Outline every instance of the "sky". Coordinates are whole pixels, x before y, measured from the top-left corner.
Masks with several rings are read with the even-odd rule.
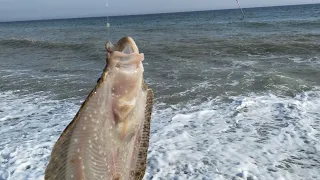
[[[111,15],[122,15],[143,14],[158,13],[173,12],[205,10],[228,9],[237,8],[236,0],[108,0],[109,7],[106,9],[106,0],[0,0],[0,21],[13,21],[26,20],[49,19],[85,17],[89,17]],[[320,0],[238,0],[243,8],[248,7],[252,7],[273,6],[282,5],[305,4],[320,3]]]

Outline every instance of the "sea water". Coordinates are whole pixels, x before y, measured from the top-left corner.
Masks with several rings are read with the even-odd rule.
[[[155,93],[155,101],[152,118],[150,145],[148,153],[148,164],[145,179],[218,180],[230,179],[237,180],[315,180],[320,178],[320,5],[278,7],[245,9],[245,20],[239,20],[240,10],[228,10],[150,15],[110,17],[110,35],[105,26],[107,22],[107,17],[75,19],[0,23],[0,179],[23,180],[42,180],[54,144],[61,133],[74,116],[101,74],[105,63],[105,52],[104,45],[107,40],[115,41],[124,36],[131,36],[145,55],[145,80]]]

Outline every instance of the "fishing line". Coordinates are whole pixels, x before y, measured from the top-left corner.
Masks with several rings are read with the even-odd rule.
[[[110,26],[109,19],[109,15],[107,15],[107,22],[106,26],[108,30],[108,37],[110,33]],[[105,6],[107,10],[109,7],[109,5],[108,0],[106,0],[106,3]]]
[[[237,3],[240,10],[241,10],[242,16],[243,17],[238,17],[239,20],[243,20],[244,18],[244,13],[242,9],[238,0],[236,0]]]

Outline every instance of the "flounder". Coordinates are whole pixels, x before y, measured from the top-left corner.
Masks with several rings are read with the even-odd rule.
[[[61,135],[54,146],[51,155],[49,163],[45,171],[45,180],[138,180],[142,179],[145,173],[147,161],[147,153],[149,145],[150,124],[153,101],[153,91],[145,84],[143,76],[144,69],[142,62],[144,59],[144,54],[140,53],[133,39],[129,37],[124,37],[114,46],[110,43],[106,43],[107,59],[107,63],[102,74],[95,87],[88,96],[72,121],[66,128]]]

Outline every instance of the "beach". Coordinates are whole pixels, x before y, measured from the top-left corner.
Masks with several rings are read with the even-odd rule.
[[[107,17],[15,22],[0,23],[0,180],[7,177],[9,171],[12,180],[42,180],[54,144],[64,129],[75,115],[100,76],[105,65],[105,44],[107,40],[114,42],[125,36],[131,36],[145,57],[143,62],[145,82],[154,90],[155,99],[152,117],[147,171],[144,179],[207,180],[245,179],[250,180],[320,180],[320,17],[320,5],[307,5],[244,9],[245,15],[244,21],[237,18],[242,15],[240,9],[145,15],[109,17],[110,23],[110,32],[106,29]]]

